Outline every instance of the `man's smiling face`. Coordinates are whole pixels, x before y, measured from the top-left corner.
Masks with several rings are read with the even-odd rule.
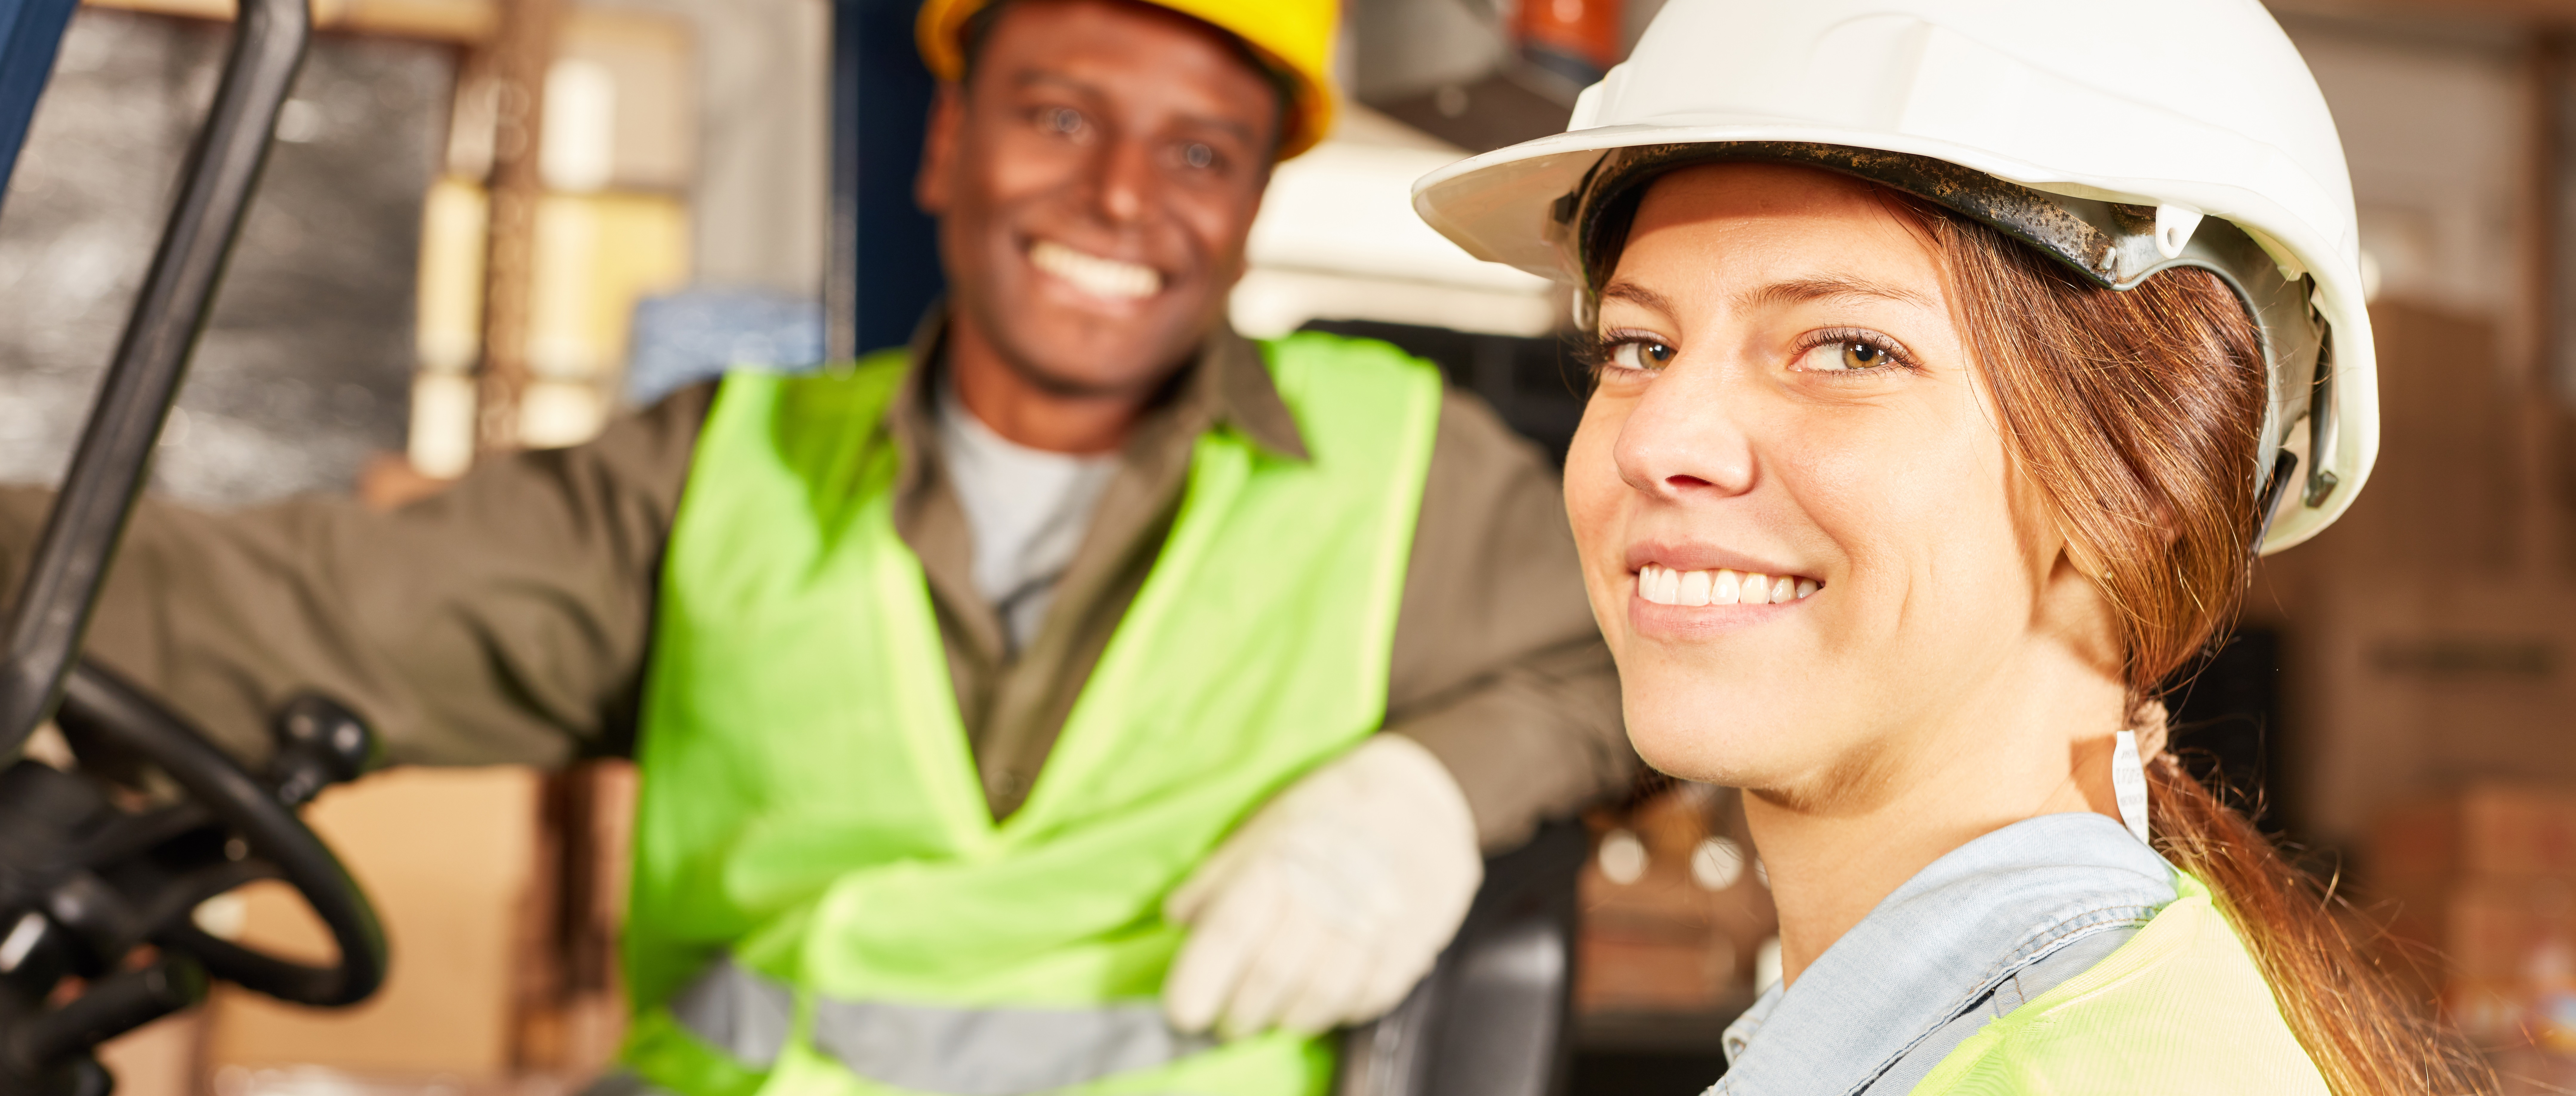
[[[1184,362],[1221,315],[1228,292],[1242,272],[1245,241],[1266,184],[1282,116],[1279,93],[1232,38],[1188,17],[1128,0],[1011,0],[990,25],[965,84],[944,87],[934,113],[918,198],[940,221],[941,246],[955,312],[1025,380],[1060,395],[1125,396],[1154,387]]]

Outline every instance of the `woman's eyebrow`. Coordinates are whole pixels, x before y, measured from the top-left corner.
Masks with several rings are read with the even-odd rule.
[[[1668,316],[1676,314],[1670,302],[1663,296],[1645,287],[1629,281],[1617,280],[1602,289],[1599,294],[1602,300],[1623,300]]]
[[[1744,291],[1737,296],[1735,305],[1738,310],[1749,311],[1781,305],[1840,299],[1861,299],[1882,300],[1928,309],[1937,307],[1930,296],[1902,287],[1845,276],[1821,276],[1770,283]]]

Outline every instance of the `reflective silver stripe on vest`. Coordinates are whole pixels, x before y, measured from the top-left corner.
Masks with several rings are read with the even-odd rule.
[[[824,999],[817,1003],[812,1042],[859,1076],[895,1087],[954,1096],[1014,1096],[1068,1087],[1119,1073],[1158,1066],[1215,1047],[1213,1038],[1180,1034],[1167,1026],[1159,1005],[1148,1003],[1092,1008],[957,1008]]]
[[[811,1042],[859,1077],[895,1087],[950,1096],[1015,1096],[1068,1087],[1119,1073],[1159,1066],[1215,1047],[1213,1038],[1180,1034],[1168,1027],[1158,1004],[1142,1003],[1094,1008],[964,1008],[823,998],[816,1005]],[[794,1018],[794,994],[788,986],[751,971],[727,957],[719,960],[670,1002],[670,1013],[689,1033],[754,1068],[770,1068],[784,1047]]]
[[[615,1069],[599,1077],[590,1085],[582,1090],[580,1096],[677,1096],[667,1090],[651,1084],[632,1072],[624,1069]]]
[[[755,1068],[766,1069],[774,1063],[785,1046],[793,1024],[795,1006],[793,989],[741,967],[725,955],[670,1001],[668,1008],[679,1024],[698,1039]]]

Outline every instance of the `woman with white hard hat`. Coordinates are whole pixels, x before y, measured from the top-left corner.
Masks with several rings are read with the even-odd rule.
[[[1597,382],[1567,464],[1566,493],[1597,618],[1619,660],[1632,741],[1663,771],[1741,788],[1780,914],[1783,980],[1727,1031],[1725,1093],[2387,1093],[2479,1090],[2489,1084],[2413,1013],[2326,913],[2312,884],[2167,754],[2159,689],[2220,638],[2257,556],[2315,536],[2362,490],[2377,446],[2374,380],[2347,171],[2327,107],[2294,48],[2255,0],[1671,0],[1626,62],[1581,96],[1569,132],[1463,161],[1418,183],[1416,209],[1474,254],[1574,282]]]

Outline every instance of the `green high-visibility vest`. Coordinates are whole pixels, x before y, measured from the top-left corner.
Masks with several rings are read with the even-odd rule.
[[[2187,873],[2176,872],[2178,896],[2109,957],[1983,1027],[1944,1057],[1912,1091],[1913,1096],[2129,1096],[2148,1093],[2190,1093],[2196,1096],[2329,1096],[2322,1076],[2286,1022],[2259,968],[2204,884]]]
[[[1437,371],[1383,344],[1300,334],[1262,348],[1311,459],[1268,452],[1225,425],[1197,438],[1177,519],[1150,574],[1088,680],[1024,806],[997,825],[980,790],[921,568],[890,518],[898,459],[885,425],[906,361],[891,351],[818,376],[733,375],[724,381],[704,427],[667,555],[640,741],[641,781],[625,964],[637,1012],[624,1061],[650,1083],[685,1095],[1053,1092],[1304,1096],[1328,1083],[1333,1057],[1321,1041],[1277,1033],[1222,1044],[1168,1030],[1157,997],[1185,932],[1160,916],[1162,900],[1247,813],[1304,772],[1354,746],[1382,724],[1392,637],[1441,399]]]

